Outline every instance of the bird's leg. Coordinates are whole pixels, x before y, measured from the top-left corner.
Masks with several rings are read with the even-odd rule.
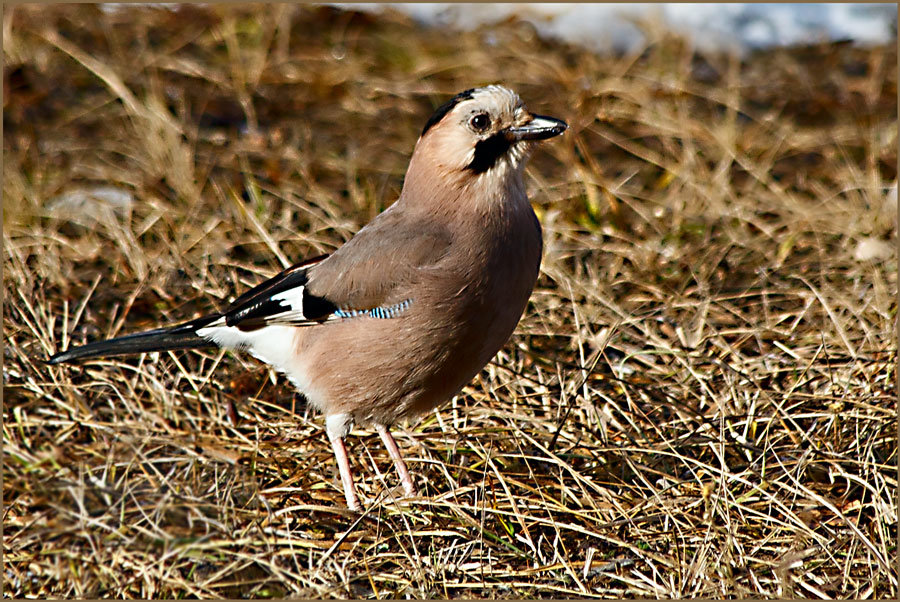
[[[396,442],[391,434],[385,426],[376,423],[375,427],[395,465],[405,492],[407,496],[413,496],[417,495],[417,491],[408,471],[406,464],[402,457]]]
[[[326,431],[331,442],[341,478],[348,509],[358,512],[363,509],[359,503],[351,469],[345,445],[343,439],[348,432],[352,419],[348,414],[335,414],[326,417]]]
[[[329,434],[335,456],[339,470],[348,508],[351,510],[359,512],[362,508],[358,501],[352,473],[343,439],[340,437],[333,437]]]

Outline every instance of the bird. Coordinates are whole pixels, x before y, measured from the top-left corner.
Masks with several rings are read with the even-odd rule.
[[[453,397],[495,356],[516,329],[538,278],[542,252],[542,229],[526,194],[522,173],[536,143],[561,135],[568,127],[564,120],[530,113],[519,96],[506,86],[495,84],[462,91],[434,110],[417,139],[398,199],[333,252],[299,262],[237,297],[224,311],[169,326],[76,346],[46,359],[52,365],[98,357],[217,346],[247,352],[285,375],[313,407],[324,413],[325,427],[336,460],[348,509],[362,512],[344,440],[354,425],[374,427],[391,457],[406,496],[416,496],[418,492],[390,428],[398,422],[430,411]]]

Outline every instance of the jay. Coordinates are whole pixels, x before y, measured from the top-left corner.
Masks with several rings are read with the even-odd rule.
[[[352,424],[373,425],[389,452],[407,496],[417,492],[389,427],[398,421],[429,411],[451,398],[485,366],[511,336],[525,308],[538,276],[542,250],[542,230],[526,195],[522,172],[535,142],[561,135],[568,127],[564,121],[530,113],[517,94],[499,84],[463,91],[438,108],[426,123],[413,152],[399,199],[332,254],[300,262],[238,297],[225,311],[176,325],[74,347],[48,358],[50,365],[96,357],[215,346],[244,350],[283,373],[324,417],[349,509],[361,510],[344,442]]]

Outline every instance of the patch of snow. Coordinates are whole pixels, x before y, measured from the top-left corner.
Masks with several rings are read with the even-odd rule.
[[[855,250],[854,255],[855,259],[859,261],[864,261],[884,259],[890,258],[895,252],[895,246],[886,241],[873,237],[868,237],[859,241]]]
[[[648,4],[642,3],[600,4],[550,3],[468,4],[431,3],[335,4],[348,10],[381,11],[388,7],[407,14],[424,24],[467,30],[515,16],[534,24],[540,35],[585,45],[600,51],[632,51],[645,43],[644,33],[632,23],[636,19],[657,20],[673,30],[690,36],[697,47],[705,50],[730,49],[742,52],[757,48],[842,40],[851,40],[860,44],[888,44],[897,37],[897,4],[855,3],[769,4],[732,3],[686,4]]]
[[[78,189],[70,191],[52,198],[46,203],[46,208],[49,214],[55,217],[89,225],[116,215],[126,217],[130,215],[134,202],[134,196],[129,190],[112,186],[94,186],[96,187]]]

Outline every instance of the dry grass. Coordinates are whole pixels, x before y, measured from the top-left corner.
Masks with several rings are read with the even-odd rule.
[[[5,594],[20,597],[695,597],[895,597],[897,540],[896,301],[897,49],[834,45],[757,54],[743,61],[695,54],[686,42],[646,24],[652,42],[639,54],[610,58],[535,37],[532,27],[516,22],[465,34],[423,30],[406,19],[285,6],[188,8],[177,14],[142,7],[105,15],[92,6],[8,7],[4,16],[4,280],[3,541]],[[137,330],[216,308],[288,262],[333,249],[396,198],[414,140],[431,109],[461,88],[498,81],[516,88],[534,110],[567,118],[572,129],[534,156],[527,181],[547,234],[543,271],[531,304],[507,349],[451,403],[398,435],[424,496],[395,500],[396,478],[374,432],[361,430],[348,441],[369,511],[361,518],[347,513],[322,423],[284,381],[250,358],[212,351],[165,354],[50,368],[37,359],[75,342]],[[85,208],[66,214],[59,195],[103,185],[133,194],[133,206],[91,217]]]

